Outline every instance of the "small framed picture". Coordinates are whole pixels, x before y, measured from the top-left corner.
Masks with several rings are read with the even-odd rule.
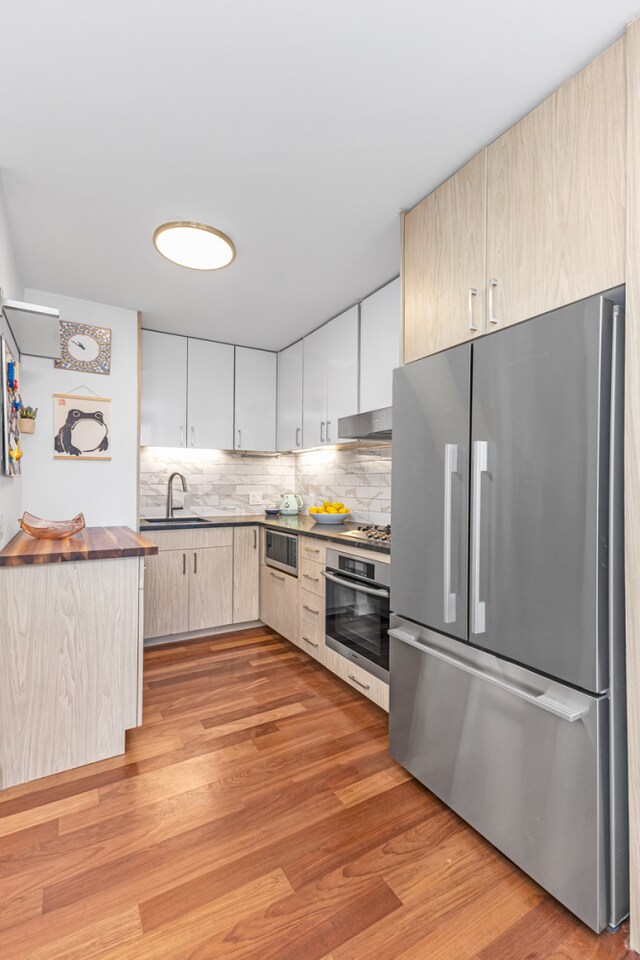
[[[58,394],[54,394],[54,459],[65,460],[111,460],[111,400],[107,398]]]

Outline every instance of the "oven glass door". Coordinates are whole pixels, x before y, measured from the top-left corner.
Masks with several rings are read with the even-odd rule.
[[[329,568],[325,573],[326,583],[326,630],[327,636],[356,654],[357,658],[375,665],[385,671],[389,670],[389,592],[387,588],[373,583],[364,583]]]

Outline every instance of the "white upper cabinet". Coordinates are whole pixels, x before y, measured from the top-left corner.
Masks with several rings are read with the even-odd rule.
[[[293,450],[302,447],[303,340],[300,340],[278,354],[277,403],[277,449],[283,451]]]
[[[326,441],[327,399],[327,324],[303,339],[303,443],[306,448],[318,446]]]
[[[177,447],[186,445],[187,429],[187,341],[185,337],[143,330],[141,336],[141,373],[142,379],[141,402],[141,428],[140,441],[142,445],[168,446]]]
[[[187,445],[194,448],[209,449],[231,449],[233,444],[234,390],[234,349],[232,345],[190,338],[188,342],[187,436]]]
[[[397,278],[361,302],[360,313],[360,411],[364,412],[390,406],[392,402],[392,370],[400,365],[400,282]]]
[[[359,320],[358,306],[354,306],[327,323],[327,420],[325,438],[327,443],[335,443],[338,439],[338,422],[341,417],[351,416],[359,412],[358,404]]]
[[[276,397],[277,357],[276,353],[253,348],[235,347],[235,436],[234,449],[241,450],[272,451],[276,449]]]

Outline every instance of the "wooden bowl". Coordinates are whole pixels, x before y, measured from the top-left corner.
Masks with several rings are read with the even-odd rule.
[[[20,521],[20,527],[27,533],[35,538],[45,540],[53,540],[69,538],[83,529],[86,525],[84,515],[80,513],[72,519],[63,521],[47,521],[25,511]]]

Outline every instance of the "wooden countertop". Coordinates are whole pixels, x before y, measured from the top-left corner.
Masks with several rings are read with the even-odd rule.
[[[0,552],[0,566],[14,566],[143,556],[157,554],[158,550],[157,546],[126,526],[110,526],[106,527],[88,527],[71,537],[63,540],[37,540],[21,530]]]

